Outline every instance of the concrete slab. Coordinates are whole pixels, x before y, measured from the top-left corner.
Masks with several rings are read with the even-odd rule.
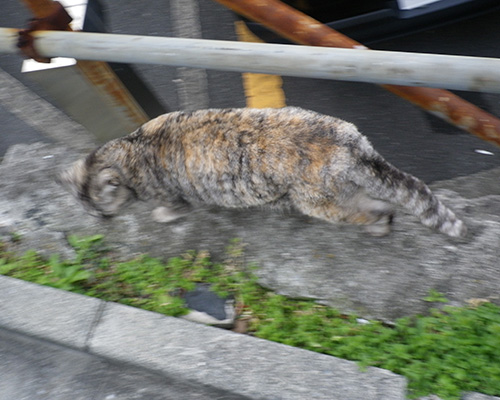
[[[357,364],[347,361],[251,337],[200,325],[116,304],[108,304],[89,343],[89,351],[100,356],[138,365],[174,378],[218,388],[239,395],[255,399],[330,399],[334,396],[340,399],[381,399],[388,400],[405,398],[405,379],[390,372],[374,368],[362,372]]]
[[[499,400],[500,398],[500,397],[492,396],[485,395],[477,393],[468,393],[464,395],[462,400]]]
[[[406,381],[403,377],[374,367],[362,372],[356,363],[185,321],[137,309],[0,276],[0,399],[93,399],[180,398],[174,396],[161,397],[160,393],[168,387],[167,393],[182,391],[182,398],[239,399],[331,399],[333,394],[338,398],[364,398],[368,400],[405,400]]]
[[[82,350],[85,348],[87,339],[94,325],[103,303],[97,299],[66,292],[51,288],[21,281],[0,275],[0,326],[29,335],[56,342],[74,348]]]
[[[179,399],[194,400],[212,399],[217,400],[245,400],[241,397],[222,392],[212,388],[196,387],[158,375],[142,369],[113,363],[92,355],[26,336],[0,329],[0,400],[153,400],[175,400]]]
[[[478,393],[465,393],[461,398],[461,400],[496,400],[500,399],[499,397],[485,395]],[[435,395],[431,395],[429,396],[423,397],[416,400],[442,400],[441,398]]]
[[[50,141],[46,138],[40,137],[40,133],[32,127],[6,109],[4,106],[0,105],[0,119],[2,122],[2,133],[0,136],[0,160],[8,148],[15,144],[24,143],[30,143],[39,142],[43,140]]]
[[[66,143],[68,147],[80,150],[88,151],[94,148],[96,144],[95,138],[84,128],[70,119],[62,112],[46,101],[45,101],[28,89],[17,80],[0,68],[0,106],[16,118],[10,120],[6,120],[3,126],[9,136],[15,136],[17,129],[23,129],[28,132],[30,136],[39,136],[41,141],[61,142]],[[3,148],[1,153],[5,153],[5,148]],[[18,119],[23,122],[20,125]]]

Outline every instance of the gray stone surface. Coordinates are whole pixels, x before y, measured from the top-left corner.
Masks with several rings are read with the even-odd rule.
[[[427,396],[417,399],[418,400],[442,400],[441,398],[435,395],[429,395],[431,396]]]
[[[348,312],[355,312],[363,316],[390,320],[405,315],[423,312],[432,305],[422,300],[432,288],[442,292],[455,304],[463,304],[473,298],[485,298],[498,303],[500,239],[500,196],[496,190],[491,194],[475,189],[495,187],[499,170],[468,177],[469,187],[461,183],[457,186],[466,198],[449,189],[455,187],[452,182],[434,185],[435,192],[464,219],[470,230],[466,239],[451,239],[421,226],[413,217],[400,213],[396,217],[393,234],[383,238],[372,238],[356,227],[338,226],[293,214],[251,209],[234,211],[214,209],[210,210],[201,209],[171,224],[161,224],[151,221],[147,204],[138,203],[121,216],[109,221],[101,221],[87,215],[76,201],[55,183],[54,177],[59,168],[78,158],[78,154],[59,145],[47,144],[15,145],[6,154],[0,170],[0,232],[7,236],[12,232],[20,233],[24,239],[14,246],[19,252],[32,247],[45,253],[58,252],[71,257],[72,251],[65,239],[68,234],[87,235],[104,234],[109,245],[119,256],[128,257],[134,254],[145,253],[164,258],[178,255],[190,249],[211,251],[215,258],[220,257],[231,238],[241,238],[247,246],[247,258],[259,265],[258,274],[263,284],[281,293],[295,297],[314,298]]]
[[[364,398],[368,400],[404,400],[406,391],[406,379],[385,370],[372,368],[362,371],[356,363],[174,318],[130,307],[93,299],[0,276],[0,396],[0,400],[25,399],[47,400],[80,399],[263,399],[331,399],[333,392],[338,399]]]
[[[3,120],[3,129],[15,128],[16,132],[19,128],[21,134],[25,130],[31,137],[35,136],[35,130],[42,141],[47,141],[47,140],[66,143],[68,147],[84,151],[91,149],[95,146],[96,141],[85,128],[71,120],[62,112],[49,103],[43,100],[14,78],[0,68],[0,106],[17,119],[11,122]],[[2,132],[2,136],[9,137],[15,136],[15,132],[7,132]]]
[[[384,370],[369,368],[365,373],[354,363],[218,329],[199,325],[117,304],[108,304],[89,344],[90,351],[101,356],[149,368],[176,379],[183,379],[194,383],[201,382],[226,391],[255,399],[331,399],[333,394],[340,399],[356,398],[373,399],[404,399],[406,383],[403,378]]]
[[[465,393],[461,398],[461,400],[499,400],[500,398],[498,397],[485,395],[478,393]],[[434,395],[430,395],[430,396],[423,397],[416,400],[443,400],[439,397]]]
[[[2,105],[0,103],[0,119],[2,122],[3,130],[0,136],[0,160],[9,147],[15,144],[40,142],[44,138],[41,138],[39,132],[22,120],[17,117]]]
[[[110,362],[95,356],[44,341],[21,335],[0,329],[0,400],[176,400],[180,399],[193,400],[244,400],[245,397],[198,385],[189,385],[182,381],[178,381],[138,368]]]
[[[78,349],[84,349],[95,322],[97,316],[103,303],[97,299],[72,293],[65,292],[52,288],[29,283],[0,275],[0,327],[7,327],[12,330],[16,330],[35,337],[39,337]]]
[[[468,393],[463,396],[463,400],[499,400],[500,398],[500,397],[492,396],[485,395],[477,393]]]

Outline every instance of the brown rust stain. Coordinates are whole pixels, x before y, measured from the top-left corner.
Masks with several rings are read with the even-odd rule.
[[[127,117],[133,124],[138,126],[148,121],[148,117],[123,84],[116,76],[107,63],[102,62],[78,60],[77,66],[88,80],[96,87],[111,101],[125,113]]]
[[[72,20],[72,18],[66,11],[62,4],[58,2],[51,2],[50,7],[46,7],[39,11],[39,15],[43,15],[31,19],[28,23],[28,28],[18,32],[18,41],[17,45],[26,56],[42,63],[50,63],[50,58],[41,56],[34,45],[34,38],[32,34],[33,32],[41,30],[58,30],[62,31],[67,30],[71,30],[69,24]]]

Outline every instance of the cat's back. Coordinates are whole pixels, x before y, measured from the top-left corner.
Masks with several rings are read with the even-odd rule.
[[[131,140],[153,144],[149,148],[154,150],[155,165],[161,165],[160,174],[180,188],[187,197],[193,200],[225,205],[255,205],[271,201],[284,195],[293,182],[305,178],[312,184],[321,184],[324,174],[332,170],[332,164],[347,160],[342,154],[348,152],[341,142],[356,131],[353,125],[339,119],[294,107],[278,109],[212,109],[189,112],[175,112],[163,115],[145,124]]]
[[[278,109],[268,108],[262,109],[244,108],[199,110],[191,112],[185,112],[181,111],[165,114],[143,125],[141,134],[146,138],[155,138],[160,141],[181,142],[185,145],[220,146],[227,146],[252,142],[258,142],[262,147],[274,143],[285,144],[298,139],[309,141],[315,138],[331,139],[338,143],[342,142],[343,138],[352,135],[354,125],[340,119],[295,107],[286,107]]]

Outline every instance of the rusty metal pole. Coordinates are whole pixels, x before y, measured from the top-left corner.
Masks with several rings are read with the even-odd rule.
[[[115,104],[119,106],[125,113],[128,119],[131,129],[141,125],[150,119],[133,97],[128,90],[118,78],[106,62],[92,61],[87,61],[77,60],[76,66],[87,79]],[[23,0],[24,4],[29,8],[36,18],[47,18],[55,13],[60,4],[51,0]],[[71,27],[68,25],[64,30],[72,31]]]
[[[284,37],[296,43],[315,46],[369,49],[363,45],[278,0],[260,0],[256,1],[240,0],[215,0],[241,15],[260,23]],[[500,119],[486,112],[446,90],[392,85],[382,85],[382,87],[456,126],[469,132],[485,140],[500,146]]]

